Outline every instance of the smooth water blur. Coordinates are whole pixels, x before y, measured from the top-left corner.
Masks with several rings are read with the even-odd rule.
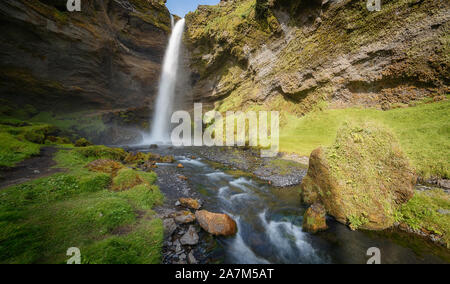
[[[179,64],[180,52],[185,24],[185,19],[181,19],[175,25],[173,29],[165,55],[156,104],[155,106],[150,136],[144,139],[143,144],[149,145],[153,143],[166,143],[170,142],[170,120],[173,109],[175,91]]]
[[[435,255],[434,244],[429,247],[430,243],[414,236],[395,238],[382,233],[372,232],[354,232],[330,218],[327,222],[330,228],[324,232],[314,235],[302,231],[303,215],[307,207],[301,204],[297,188],[275,188],[263,182],[248,177],[231,175],[222,170],[215,169],[206,161],[199,159],[191,159],[184,156],[175,156],[177,163],[183,164],[182,174],[188,177],[191,188],[202,195],[206,210],[228,214],[238,223],[238,234],[230,238],[218,238],[218,243],[222,246],[220,260],[225,263],[247,264],[280,263],[366,263],[369,258],[366,251],[373,246],[381,250],[381,263],[447,263]],[[161,166],[174,167],[177,165],[165,164]]]

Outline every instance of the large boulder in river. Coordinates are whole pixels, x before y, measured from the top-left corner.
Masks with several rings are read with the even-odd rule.
[[[211,213],[205,210],[196,211],[195,215],[199,224],[203,229],[209,233],[214,235],[231,236],[237,234],[237,225],[235,221],[231,217],[226,214]]]
[[[326,212],[325,208],[322,204],[316,203],[312,205],[311,205],[306,212],[304,216],[303,223],[303,229],[308,232],[313,233],[313,234],[323,230],[326,230],[328,228],[326,222]]]
[[[370,123],[366,123],[360,126],[353,125],[346,123],[338,132],[334,145],[328,148],[318,148],[312,152],[308,172],[302,183],[302,199],[307,203],[312,204],[318,202],[324,205],[327,212],[340,222],[349,225],[353,229],[381,230],[392,226],[394,222],[394,215],[399,206],[413,197],[416,176],[408,161],[402,152],[399,145],[393,135],[388,131],[377,125]]]

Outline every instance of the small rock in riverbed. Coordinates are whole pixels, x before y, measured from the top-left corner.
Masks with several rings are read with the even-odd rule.
[[[177,253],[181,253],[183,250],[181,246],[181,244],[179,240],[175,240],[177,241],[173,243],[176,243],[175,248],[175,252]]]
[[[177,168],[183,168],[185,167],[181,164],[179,164],[178,163]]]
[[[180,201],[176,201],[175,204],[175,206],[181,206],[181,205]]]
[[[165,219],[163,222],[164,231],[167,236],[172,236],[173,232],[174,233],[177,228],[177,226],[174,219],[172,218],[167,218],[169,219]]]
[[[450,189],[450,180],[446,180],[443,179],[439,180],[438,179],[437,185],[442,188],[449,189]]]
[[[191,251],[188,255],[188,263],[191,264],[196,264],[198,263],[193,253],[193,251]]]
[[[198,244],[199,240],[199,237],[196,230],[194,226],[191,225],[186,233],[182,236],[180,240],[181,244],[186,245],[194,245]]]
[[[186,181],[189,179],[185,176],[181,175],[177,177],[181,180],[185,180]]]
[[[178,200],[182,206],[192,209],[197,210],[201,208],[201,204],[200,201],[192,198],[181,198]]]
[[[185,224],[190,223],[195,221],[195,215],[192,213],[188,211],[183,211],[181,212],[177,212],[172,215],[176,223],[183,224]]]
[[[157,149],[158,147],[158,145],[156,144],[152,144],[152,146],[151,144],[149,148],[152,149]]]
[[[303,229],[308,232],[313,233],[313,234],[323,230],[326,230],[328,228],[326,222],[326,213],[325,209],[323,205],[318,203],[314,203],[316,204],[311,205],[309,209],[306,212],[303,219]]]

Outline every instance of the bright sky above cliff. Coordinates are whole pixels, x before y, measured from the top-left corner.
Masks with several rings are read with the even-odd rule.
[[[195,11],[197,9],[198,5],[214,5],[218,4],[221,0],[167,0],[166,6],[167,6],[171,13],[177,15],[181,17],[183,17],[188,13],[191,11]]]

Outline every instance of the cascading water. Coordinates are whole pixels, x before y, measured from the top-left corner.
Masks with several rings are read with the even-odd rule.
[[[173,29],[175,24],[173,15],[171,13],[170,17],[171,23],[171,28]]]
[[[173,109],[175,90],[176,85],[180,54],[180,50],[185,23],[185,19],[181,19],[174,25],[167,49],[165,54],[157,99],[153,117],[153,122],[149,139],[145,139],[144,144],[161,143],[170,143],[170,120]],[[173,16],[171,19],[173,24]]]

